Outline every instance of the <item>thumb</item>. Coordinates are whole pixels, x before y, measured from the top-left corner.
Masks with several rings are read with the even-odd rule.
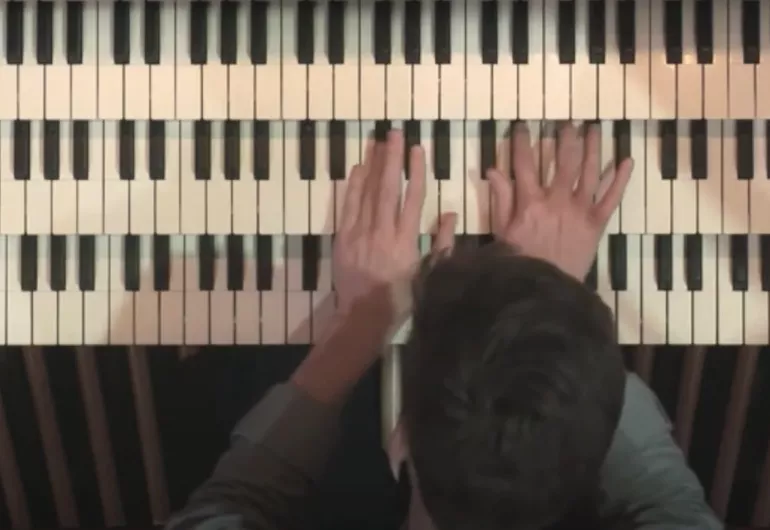
[[[457,214],[453,212],[445,213],[440,216],[433,248],[433,253],[440,253],[445,251],[449,251],[454,247],[455,234],[455,230],[457,222]]]

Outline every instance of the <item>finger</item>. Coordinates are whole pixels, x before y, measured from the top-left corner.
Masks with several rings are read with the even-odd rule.
[[[366,181],[366,168],[362,165],[357,165],[353,167],[348,178],[341,216],[340,233],[350,233],[357,225],[360,215]]]
[[[513,150],[512,161],[515,178],[515,193],[518,200],[526,200],[541,193],[541,188],[539,180],[539,175],[535,159],[535,155],[531,144],[529,131],[526,125],[519,123],[514,128],[512,141],[513,145]]]
[[[538,154],[539,158],[538,163],[538,177],[541,184],[541,188],[546,188],[550,186],[554,162],[556,157],[557,145],[556,139],[550,136],[548,136],[542,139],[538,147]]]
[[[491,217],[492,225],[492,232],[496,235],[500,236],[505,232],[512,216],[513,211],[514,185],[511,179],[496,169],[491,169],[487,171],[487,176],[491,190],[492,199],[491,203],[492,209]]]
[[[387,147],[381,142],[376,142],[373,148],[373,153],[369,163],[367,174],[365,181],[358,226],[362,230],[367,231],[372,228],[379,194],[379,185]]]
[[[607,191],[601,190],[599,197],[593,213],[595,219],[602,227],[606,224],[621,202],[632,173],[633,165],[633,160],[627,157],[618,167],[616,171],[613,165],[605,171],[603,180],[608,184],[601,183],[600,188],[605,188]]]
[[[433,247],[433,252],[436,254],[451,250],[454,245],[455,232],[457,220],[457,213],[449,212],[441,215],[439,219],[437,231]]]
[[[413,242],[419,233],[422,212],[425,195],[425,157],[423,148],[420,146],[413,146],[410,151],[409,156],[409,180],[406,188],[403,207],[400,215],[398,228],[399,232],[399,238]]]
[[[388,135],[388,139],[382,173],[379,179],[379,191],[376,206],[376,229],[381,230],[388,230],[390,234],[395,233],[400,203],[401,177],[404,155],[404,140],[401,131],[391,131]]]
[[[591,124],[586,131],[583,149],[583,163],[580,175],[577,191],[578,196],[587,203],[593,202],[594,196],[597,190],[599,184],[600,170],[600,144],[601,140],[599,128]]]
[[[552,189],[555,193],[571,194],[580,171],[582,163],[583,147],[577,130],[571,123],[562,127],[559,131],[558,142],[556,148],[556,175],[553,182]]]

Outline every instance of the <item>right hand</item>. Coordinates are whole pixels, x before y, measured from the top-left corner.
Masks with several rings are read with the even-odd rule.
[[[489,170],[488,175],[492,192],[492,231],[497,239],[507,242],[523,254],[548,261],[581,281],[585,279],[593,263],[601,237],[611,216],[620,203],[631,174],[633,164],[631,158],[607,166],[600,175],[600,132],[596,126],[589,126],[583,140],[573,125],[563,125],[558,134],[557,148],[552,140],[545,140],[537,153],[531,145],[528,127],[517,123],[512,133],[513,154],[512,165],[515,178],[514,182],[498,168]],[[550,185],[541,184],[541,171],[547,175],[556,152],[555,175]]]

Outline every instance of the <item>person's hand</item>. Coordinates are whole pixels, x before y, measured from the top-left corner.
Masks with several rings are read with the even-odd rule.
[[[610,165],[600,174],[600,133],[596,126],[589,126],[584,139],[570,123],[559,130],[557,146],[552,140],[545,140],[538,153],[531,145],[529,131],[525,125],[517,124],[512,133],[514,182],[499,169],[490,169],[488,175],[492,192],[492,230],[495,237],[510,244],[523,254],[549,261],[571,275],[583,281],[590,270],[606,225],[622,198],[632,170],[631,158]],[[549,186],[541,184],[541,172],[547,174],[555,154],[556,162],[555,174]]]
[[[391,313],[388,317],[398,319],[408,312],[410,305],[410,283],[420,259],[418,240],[422,210],[425,196],[425,157],[423,149],[417,145],[411,149],[409,160],[410,177],[401,206],[402,173],[404,157],[404,139],[401,131],[390,131],[386,143],[371,143],[363,164],[354,167],[349,178],[340,223],[335,239],[333,258],[333,272],[339,312],[345,314],[355,309],[361,301],[367,309],[384,308]],[[448,214],[441,219],[435,245],[444,248],[452,245],[456,215]]]

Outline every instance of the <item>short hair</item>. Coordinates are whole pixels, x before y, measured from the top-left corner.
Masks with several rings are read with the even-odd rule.
[[[598,494],[600,470],[620,418],[625,385],[625,371],[610,310],[593,291],[547,262],[519,255],[503,243],[492,243],[473,250],[460,250],[424,264],[415,282],[412,330],[402,353],[403,414],[410,459],[426,510],[440,530],[502,530],[539,529],[562,522],[583,500]]]

